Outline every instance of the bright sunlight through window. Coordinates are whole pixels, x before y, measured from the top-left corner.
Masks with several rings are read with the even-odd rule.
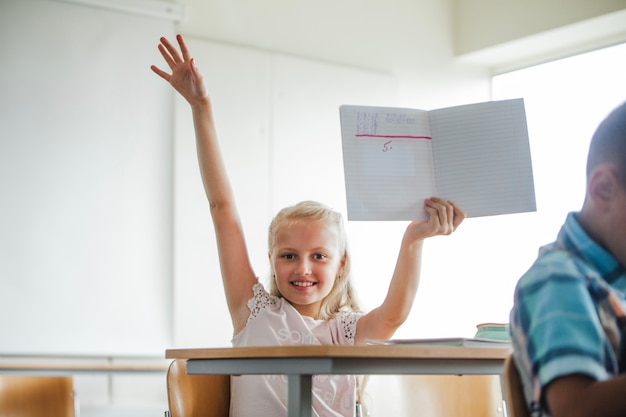
[[[519,277],[536,257],[539,247],[554,240],[568,212],[581,209],[585,192],[585,169],[588,146],[592,135],[601,120],[614,108],[626,100],[626,43],[599,50],[495,76],[492,85],[493,100],[521,97],[525,100],[537,205],[537,212],[530,215],[514,215],[516,226],[506,243],[510,250],[517,253],[517,259],[524,259],[524,265],[512,263],[513,271],[503,271],[503,278],[509,281],[509,296],[499,312],[493,312],[494,316],[504,320],[512,298],[512,291]],[[497,268],[509,268],[508,264],[502,263]],[[487,247],[493,243],[484,243]]]
[[[577,210],[582,206],[585,189],[585,168],[588,145],[594,130],[603,118],[615,107],[626,100],[626,43],[616,46],[591,52],[513,72],[495,76],[492,85],[493,99],[497,100],[522,96],[525,101],[533,166],[538,215],[536,220],[540,222],[545,233],[531,240],[534,245],[553,240],[568,211]]]
[[[626,100],[626,44],[624,44],[495,76],[492,85],[492,100],[521,97],[525,99],[537,206],[537,212],[473,218],[467,219],[456,236],[444,239],[434,238],[424,246],[422,278],[412,314],[416,319],[411,324],[401,327],[394,337],[398,338],[425,337],[444,337],[452,335],[473,336],[479,323],[490,322],[508,322],[515,284],[536,259],[539,247],[553,241],[568,212],[580,210],[584,198],[586,156],[590,139],[599,122],[615,107]]]

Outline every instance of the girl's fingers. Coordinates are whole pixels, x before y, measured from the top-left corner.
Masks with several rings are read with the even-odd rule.
[[[455,229],[460,225],[462,221],[466,218],[467,214],[460,208],[455,204],[453,202],[449,202],[452,206],[454,211],[453,224]]]
[[[172,58],[170,54],[164,46],[165,45],[159,43],[158,48],[162,56],[168,65],[170,69],[174,68],[176,64]]]
[[[182,60],[177,49],[169,42],[167,38],[163,37],[159,38],[161,43],[157,46],[159,51],[172,72],[173,72],[177,65],[188,61],[192,61],[187,47],[181,34],[176,36],[180,50],[183,56]],[[169,82],[171,78],[171,74],[167,73],[154,65],[150,67],[155,73],[165,80]],[[192,66],[192,71],[197,77],[197,70]]]
[[[154,65],[151,66],[152,71],[162,78],[168,82],[169,82],[170,78],[170,75],[167,73],[161,70],[157,67]]]
[[[165,61],[171,71],[167,72],[154,65],[151,65],[151,70],[160,77],[166,81],[190,103],[206,97],[207,93],[201,73],[197,68],[181,35],[176,36],[178,44],[175,48],[165,37],[161,37],[158,48]]]
[[[452,202],[434,197],[426,200],[425,206],[431,217],[431,222],[436,230],[436,234],[450,234],[458,227],[465,217],[465,213]]]
[[[436,211],[437,217],[438,215],[440,225],[448,225],[452,218],[449,211],[449,204],[443,200],[438,198],[432,198],[427,201]]]
[[[165,37],[161,37],[161,45],[166,48],[166,49],[169,53],[170,57],[168,63],[171,61],[175,64],[178,63],[183,62],[176,48],[173,46],[171,44]],[[166,60],[168,60],[167,57]]]
[[[452,202],[435,197],[424,200],[424,210],[429,214],[429,221],[413,222],[416,234],[423,238],[440,235],[449,235],[455,231],[458,226],[465,218],[465,212]]]
[[[177,40],[182,54],[183,56],[183,60],[186,61],[190,60],[190,55],[187,47],[182,36],[183,35],[178,34],[176,37]]]

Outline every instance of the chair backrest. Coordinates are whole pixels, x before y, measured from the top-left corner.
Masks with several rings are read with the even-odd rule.
[[[508,412],[508,417],[531,417],[526,402],[520,377],[518,370],[511,354],[505,361],[504,366],[504,384],[506,400],[506,404]]]
[[[167,377],[167,386],[169,413],[171,417],[228,417],[230,405],[230,375],[187,375],[186,370],[186,359],[174,359],[168,368]]]
[[[371,394],[372,415],[392,415],[399,414],[414,415],[422,417],[503,417],[502,411],[503,397],[501,378],[497,375],[402,375],[398,376],[380,375],[375,375],[370,378],[373,384],[384,384],[383,390],[372,389]],[[419,410],[411,414],[404,411],[405,410]],[[402,386],[401,391],[395,388],[396,384]],[[365,405],[369,404],[366,393]],[[386,409],[387,403],[391,410]],[[383,393],[386,398],[380,398]]]
[[[0,417],[44,417],[48,416],[63,417],[75,417],[75,403],[72,376],[42,376],[20,375],[0,375]]]

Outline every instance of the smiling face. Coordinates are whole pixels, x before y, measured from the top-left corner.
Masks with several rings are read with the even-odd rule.
[[[318,318],[323,299],[332,291],[336,279],[344,265],[344,259],[339,250],[337,232],[334,227],[320,221],[310,221],[300,220],[280,227],[276,232],[273,246],[269,255],[277,286],[282,296],[303,315]]]

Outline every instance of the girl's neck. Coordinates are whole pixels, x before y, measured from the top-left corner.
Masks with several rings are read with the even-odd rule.
[[[309,317],[315,320],[318,320],[320,314],[321,306],[317,303],[309,305],[298,305],[293,303],[286,299],[285,300],[298,311],[300,315],[304,316]]]

